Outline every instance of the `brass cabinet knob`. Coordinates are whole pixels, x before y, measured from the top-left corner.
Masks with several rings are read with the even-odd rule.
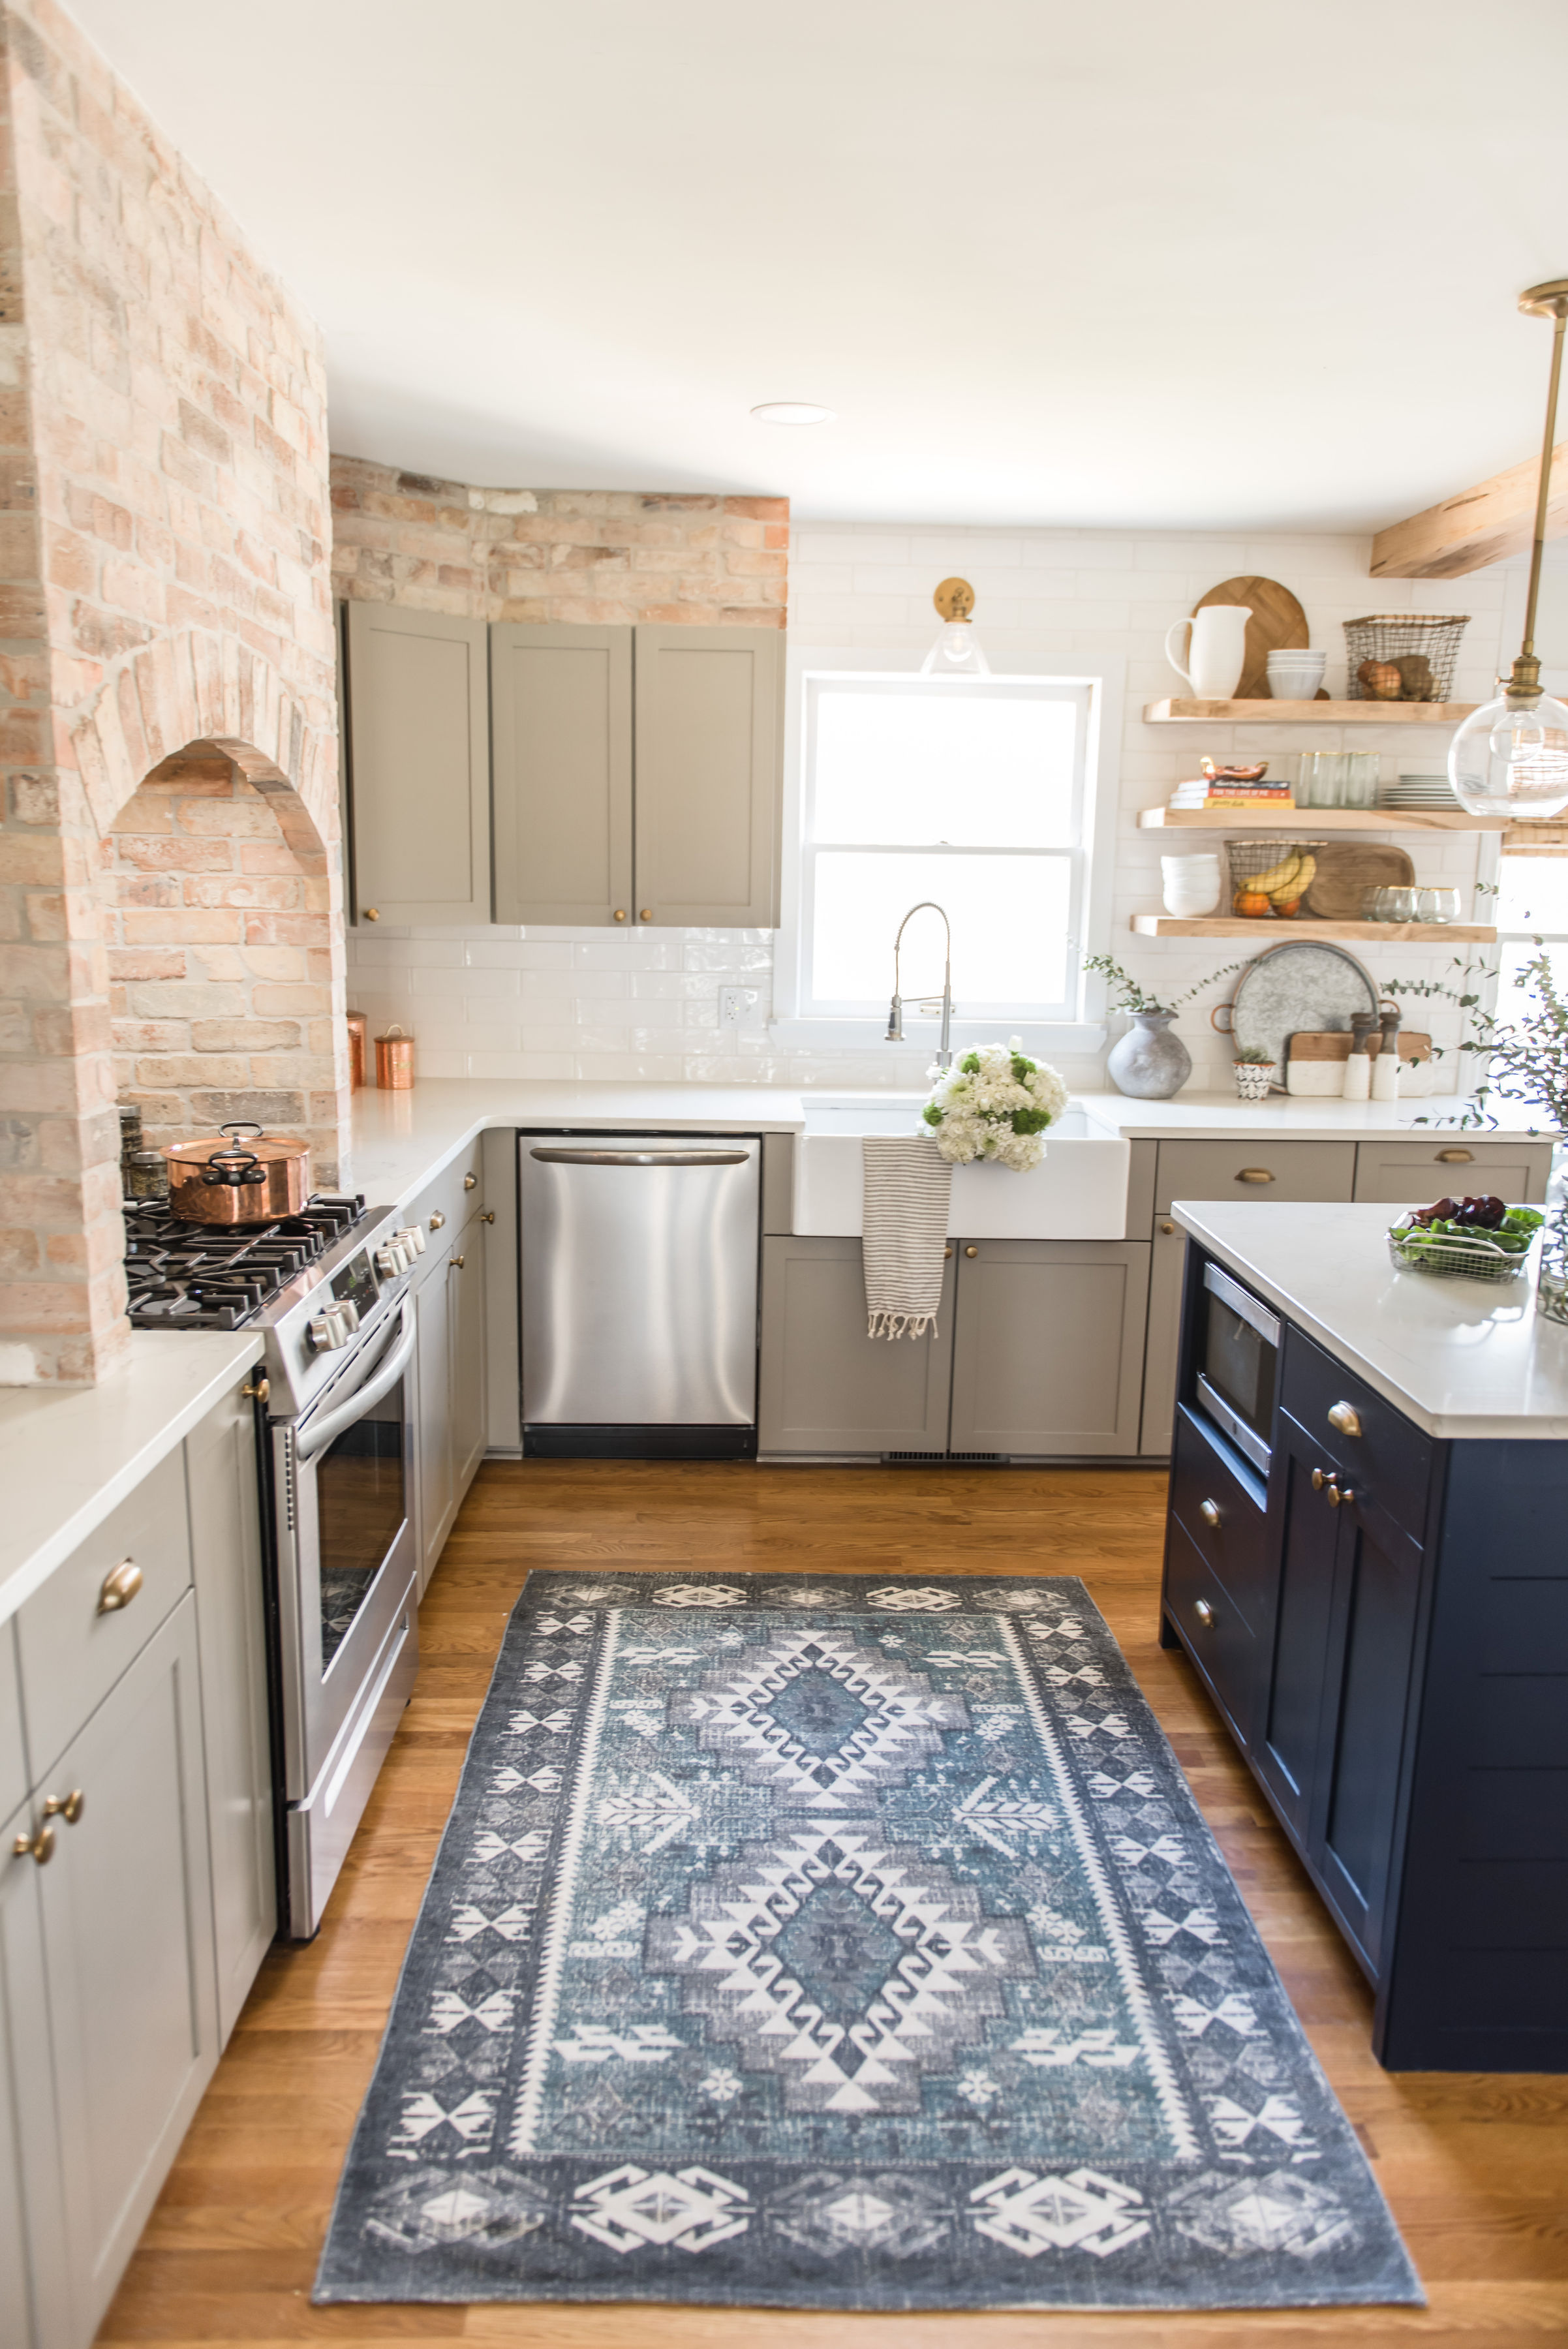
[[[1326,1501],[1331,1507],[1337,1508],[1341,1504],[1343,1495],[1336,1484],[1330,1479],[1324,1489]]]
[[[1172,1221],[1162,1221],[1159,1227],[1163,1236],[1173,1236],[1179,1227]]]
[[[965,1246],[964,1254],[967,1258],[975,1258],[979,1253],[978,1247],[972,1243]]]
[[[85,1806],[85,1795],[82,1789],[75,1788],[64,1798],[51,1795],[46,1798],[43,1807],[47,1817],[62,1816],[67,1824],[74,1826],[82,1816]]]
[[[1219,1527],[1221,1514],[1219,1506],[1211,1499],[1206,1498],[1199,1505],[1199,1514],[1205,1523],[1211,1527]]]
[[[1322,1491],[1325,1481],[1324,1472],[1320,1468],[1314,1468],[1311,1478],[1312,1488],[1315,1491]]]
[[[437,1210],[431,1213],[429,1219],[429,1227],[433,1231],[443,1228],[447,1219],[442,1211]]]
[[[128,1557],[109,1571],[101,1586],[96,1613],[100,1614],[121,1610],[130,1603],[142,1587],[143,1576],[140,1568]]]
[[[257,1374],[242,1386],[240,1392],[242,1398],[265,1402],[269,1399],[270,1386],[268,1379],[264,1375]]]
[[[1436,1154],[1437,1163],[1456,1164],[1474,1163],[1474,1153],[1468,1148],[1459,1147],[1449,1147],[1439,1150]]]
[[[377,922],[380,918],[379,909],[372,907],[366,907],[363,912],[363,918],[369,922]]]
[[[1194,1613],[1199,1622],[1205,1627],[1210,1626],[1214,1619],[1214,1611],[1210,1604],[1206,1600],[1199,1599],[1194,1602]]]
[[[14,1840],[13,1851],[16,1857],[30,1857],[40,1866],[47,1864],[54,1853],[57,1837],[54,1826],[47,1823],[41,1826],[34,1837],[20,1833]]]
[[[652,908],[642,908],[639,915],[639,919],[644,923],[651,922],[653,918]]]
[[[1237,1180],[1251,1185],[1265,1185],[1272,1183],[1276,1178],[1272,1171],[1260,1168],[1243,1168],[1238,1172]]]
[[[449,1268],[463,1269],[465,1262],[465,1257],[463,1254],[455,1254],[449,1261]]]
[[[477,1219],[488,1225],[493,1226],[495,1219],[495,1211],[483,1211]]]
[[[950,1245],[944,1247],[943,1253],[943,1257],[944,1261],[949,1260],[952,1257],[953,1251],[951,1246]]]
[[[1358,1413],[1353,1406],[1342,1401],[1331,1407],[1327,1414],[1329,1423],[1344,1435],[1354,1438],[1361,1437],[1363,1431]]]
[[[471,1192],[478,1186],[478,1176],[469,1172],[463,1178],[463,1188],[465,1193]]]
[[[626,909],[618,908],[614,910],[613,918],[618,923],[626,921],[628,917]]]

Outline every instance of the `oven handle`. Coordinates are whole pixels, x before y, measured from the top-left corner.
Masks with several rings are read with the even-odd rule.
[[[306,1463],[329,1445],[342,1432],[364,1415],[390,1391],[407,1368],[416,1343],[416,1330],[406,1302],[399,1309],[399,1327],[404,1330],[389,1353],[385,1353],[367,1383],[358,1388],[347,1402],[296,1436],[296,1455],[301,1464]]]

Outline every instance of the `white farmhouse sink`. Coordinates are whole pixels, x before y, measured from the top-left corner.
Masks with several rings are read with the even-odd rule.
[[[1046,1155],[1040,1165],[1023,1174],[996,1164],[973,1163],[954,1167],[948,1232],[963,1237],[1080,1239],[1125,1237],[1130,1144],[1092,1120],[1082,1107],[1072,1102],[1046,1135]],[[860,1236],[863,1206],[863,1136],[922,1133],[920,1094],[824,1094],[804,1095],[805,1129],[796,1144],[794,1230],[803,1236]]]

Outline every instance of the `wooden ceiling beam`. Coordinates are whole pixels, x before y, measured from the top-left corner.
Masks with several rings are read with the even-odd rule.
[[[1385,578],[1457,578],[1530,548],[1533,528],[1539,459],[1532,457],[1501,474],[1378,533],[1374,540],[1371,575]],[[1554,448],[1546,531],[1548,538],[1568,535],[1568,441]]]

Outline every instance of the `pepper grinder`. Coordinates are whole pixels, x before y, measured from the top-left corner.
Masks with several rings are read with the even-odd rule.
[[[1388,1006],[1382,1010],[1381,1033],[1372,1071],[1371,1099],[1381,1102],[1390,1102],[1398,1099],[1400,1067],[1398,1041],[1401,1016],[1397,1007]]]
[[[1349,1056],[1345,1061],[1341,1096],[1349,1101],[1365,1102],[1370,1098],[1372,1086],[1372,1061],[1370,1055],[1372,1038],[1378,1029],[1376,1016],[1370,1014],[1355,1014],[1351,1021],[1353,1040]]]

